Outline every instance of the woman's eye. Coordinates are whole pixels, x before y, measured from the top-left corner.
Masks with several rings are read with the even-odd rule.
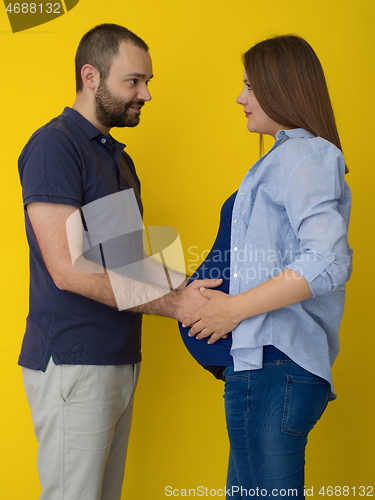
[[[252,90],[252,88],[250,84],[246,84],[248,90]]]

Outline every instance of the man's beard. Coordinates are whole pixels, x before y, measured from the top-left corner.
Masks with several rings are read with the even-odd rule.
[[[135,127],[140,122],[140,115],[128,111],[131,106],[144,106],[144,100],[135,100],[128,102],[126,102],[115,96],[108,88],[105,81],[100,83],[95,96],[96,105],[95,110],[96,119],[104,126],[109,128],[116,127]]]

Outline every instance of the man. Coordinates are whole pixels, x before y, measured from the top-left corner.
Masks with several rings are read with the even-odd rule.
[[[19,167],[23,192],[27,233],[30,249],[30,310],[19,362],[23,369],[24,381],[39,444],[38,465],[43,491],[41,499],[92,500],[120,500],[132,408],[133,395],[137,380],[140,352],[141,313],[159,314],[182,320],[206,301],[198,291],[201,286],[217,286],[218,280],[197,281],[185,289],[166,294],[154,293],[157,287],[108,272],[97,272],[98,264],[92,261],[92,272],[81,272],[73,266],[67,234],[66,225],[70,216],[87,205],[110,195],[132,188],[140,208],[139,181],[130,157],[123,151],[124,146],[108,134],[112,126],[133,127],[138,124],[142,107],[151,97],[147,86],[152,76],[151,60],[146,43],[128,30],[118,25],[106,24],[92,29],[81,39],[76,56],[77,93],[74,105],[35,133],[24,148],[19,160]],[[129,309],[134,294],[142,298],[143,304]],[[121,297],[122,313],[117,308],[119,301],[112,290],[114,281]]]

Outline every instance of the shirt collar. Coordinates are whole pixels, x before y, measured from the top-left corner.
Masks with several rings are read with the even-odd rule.
[[[279,130],[276,135],[276,140],[279,140],[286,136],[290,138],[311,138],[316,137],[315,135],[309,132],[302,128],[297,128],[293,129]]]
[[[78,126],[82,132],[86,135],[89,140],[96,139],[100,140],[103,138],[107,139],[103,143],[107,141],[114,144],[116,146],[120,146],[122,149],[126,147],[125,144],[119,142],[110,135],[106,135],[101,132],[93,125],[82,115],[74,109],[69,107],[65,107],[62,115],[66,116]]]

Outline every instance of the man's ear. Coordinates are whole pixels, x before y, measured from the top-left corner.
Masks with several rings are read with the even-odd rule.
[[[89,89],[96,90],[96,89],[99,85],[100,81],[100,75],[98,70],[93,66],[89,64],[85,64],[81,69],[81,75],[82,81],[84,86],[88,87]]]

